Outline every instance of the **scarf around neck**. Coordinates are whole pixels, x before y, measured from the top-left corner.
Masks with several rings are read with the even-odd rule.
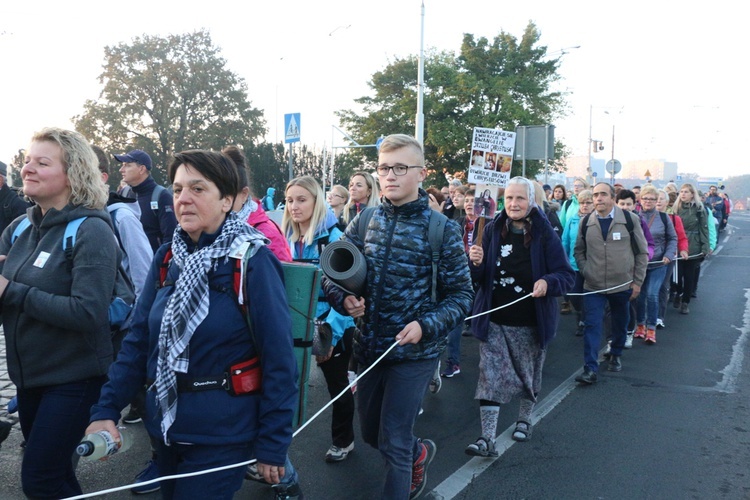
[[[248,258],[255,254],[260,247],[268,243],[267,239],[259,232],[231,213],[225,221],[217,238],[208,246],[197,248],[190,254],[188,250],[184,231],[179,226],[172,241],[173,262],[179,267],[180,272],[164,310],[158,340],[158,355],[155,385],[157,393],[157,401],[162,412],[161,430],[165,444],[169,444],[167,434],[176,417],[178,395],[176,373],[188,373],[189,361],[189,343],[196,329],[208,315],[209,307],[209,273],[218,264],[219,260],[248,254]],[[244,268],[242,278],[244,282]]]

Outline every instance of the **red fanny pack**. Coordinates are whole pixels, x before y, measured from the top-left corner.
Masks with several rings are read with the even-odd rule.
[[[226,389],[231,395],[236,396],[248,394],[257,394],[261,392],[262,386],[262,374],[259,356],[256,357],[231,365],[228,370],[226,376],[227,384]]]

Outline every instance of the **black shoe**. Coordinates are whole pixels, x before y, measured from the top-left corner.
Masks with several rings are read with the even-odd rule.
[[[620,358],[620,356],[611,355],[608,361],[608,371],[616,372],[620,372],[622,369],[622,364]]]
[[[289,485],[285,484],[276,484],[272,485],[275,500],[303,500],[304,496],[298,482]]]
[[[584,368],[583,373],[575,378],[576,382],[584,384],[589,385],[596,383],[597,379],[597,373],[588,368]]]
[[[0,444],[7,439],[9,435],[12,428],[12,424],[10,422],[4,421],[0,421]]]

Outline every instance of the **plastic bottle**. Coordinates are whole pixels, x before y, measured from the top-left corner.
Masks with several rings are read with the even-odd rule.
[[[76,449],[76,453],[84,459],[89,460],[98,460],[105,459],[114,454],[119,452],[123,452],[129,449],[133,441],[131,430],[125,427],[117,427],[120,434],[120,442],[115,442],[113,437],[109,432],[104,430],[91,434],[85,436]]]

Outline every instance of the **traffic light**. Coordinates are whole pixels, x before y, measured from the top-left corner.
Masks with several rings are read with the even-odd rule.
[[[596,153],[604,150],[603,142],[601,141],[596,140],[592,140],[592,149],[593,153]]]

